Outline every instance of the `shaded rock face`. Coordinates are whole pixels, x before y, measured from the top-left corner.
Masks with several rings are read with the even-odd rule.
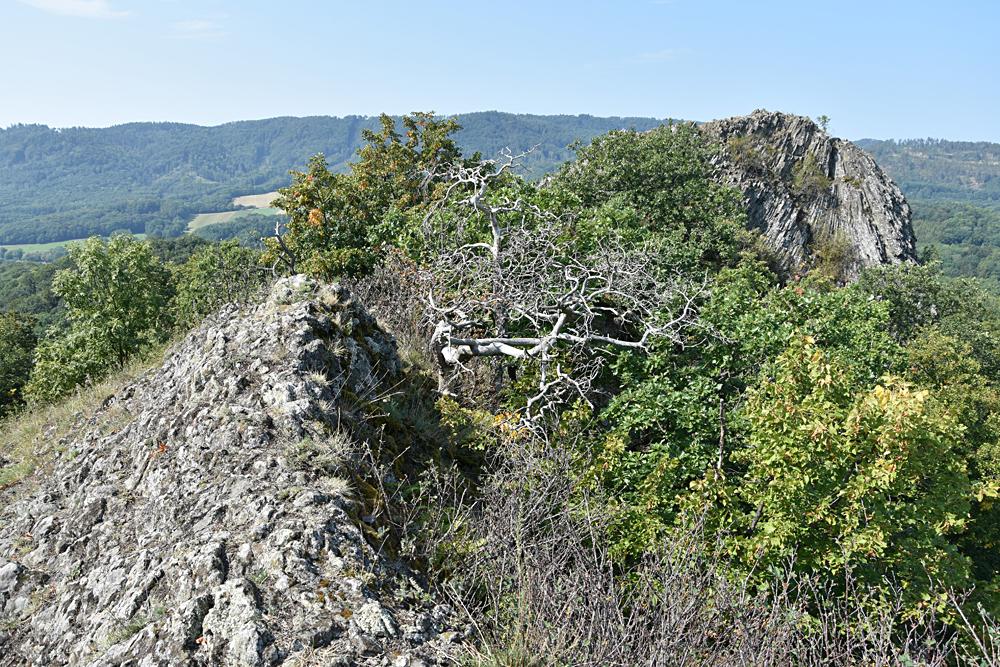
[[[73,437],[55,470],[32,491],[0,510],[0,665],[174,666],[179,665],[430,665],[444,659],[457,635],[450,625],[448,608],[429,603],[405,569],[376,553],[364,539],[341,481],[294,463],[304,452],[348,441],[331,417],[349,411],[351,402],[380,391],[401,371],[394,343],[344,289],[295,277],[278,282],[266,302],[245,312],[230,307],[192,333],[169,354],[162,366],[108,400],[91,425]]]
[[[808,268],[817,255],[826,255],[836,266],[842,280],[854,280],[865,267],[916,260],[910,208],[899,189],[867,153],[850,142],[831,137],[809,118],[759,110],[748,116],[713,121],[700,127],[723,145],[715,164],[723,181],[744,193],[750,227],[760,231],[783,271],[789,275]]]

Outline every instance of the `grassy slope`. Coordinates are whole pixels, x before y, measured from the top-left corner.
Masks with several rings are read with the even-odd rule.
[[[278,215],[282,213],[279,209],[273,208],[254,208],[254,209],[213,213],[202,213],[197,215],[189,222],[187,230],[191,232],[215,224],[236,220],[249,214]]]
[[[151,351],[112,376],[96,384],[78,389],[75,393],[53,404],[33,406],[0,422],[0,503],[19,486],[35,474],[50,470],[64,450],[64,442],[68,436],[85,429],[98,429],[101,434],[110,434],[123,426],[131,416],[117,408],[115,404],[103,405],[106,400],[149,370],[161,364],[167,347]]]

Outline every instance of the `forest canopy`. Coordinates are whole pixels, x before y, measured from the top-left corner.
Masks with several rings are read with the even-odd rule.
[[[117,230],[171,236],[184,233],[188,222],[196,213],[231,210],[233,197],[272,191],[288,183],[288,170],[304,167],[309,155],[323,152],[333,170],[341,173],[363,142],[362,132],[378,128],[378,117],[341,117],[277,118],[207,127],[174,123],[134,123],[101,129],[81,128],[56,129],[38,125],[17,125],[0,130],[0,244],[39,243],[108,235]],[[536,116],[484,112],[464,115],[458,141],[467,151],[493,155],[506,146],[538,146],[524,166],[529,177],[541,176],[573,155],[567,146],[617,128],[650,129],[662,121],[645,118],[598,118],[590,116]]]

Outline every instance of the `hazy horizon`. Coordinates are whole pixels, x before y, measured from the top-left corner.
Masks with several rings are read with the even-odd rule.
[[[19,125],[42,125],[57,131],[76,129],[102,129],[135,124],[171,124],[210,128],[239,123],[262,121],[284,118],[306,119],[311,118],[331,118],[340,119],[350,117],[373,118],[380,114],[344,114],[340,115],[326,114],[313,114],[302,116],[285,114],[280,116],[272,116],[256,118],[242,118],[214,123],[203,123],[168,120],[132,120],[102,125],[78,125],[56,126],[43,123],[33,123],[23,122],[0,126],[0,131]],[[658,118],[653,116],[619,115],[600,116],[595,114],[581,113],[538,114],[527,112],[512,112],[495,109],[484,109],[438,115],[450,117],[458,117],[481,113],[499,113],[543,117],[568,116],[588,116],[596,118],[640,118],[667,121],[669,117]],[[943,140],[975,143],[984,141],[992,143],[1000,143],[987,139],[962,139],[951,136],[902,137],[851,136],[853,137],[841,137],[851,141],[880,140],[898,141],[915,140]],[[401,117],[406,114],[423,110],[416,109],[404,112],[387,112],[390,116]],[[688,120],[699,123],[718,119],[675,119],[683,122]],[[740,115],[748,115],[755,110],[750,110]],[[780,109],[766,109],[770,111],[787,111]],[[831,130],[835,136],[840,136],[836,132]]]
[[[263,118],[395,114],[427,109],[448,115],[495,109],[513,113],[717,119],[765,108],[810,116],[829,115],[833,134],[850,138],[934,138],[1000,142],[992,110],[1000,104],[1000,90],[994,83],[1000,52],[991,32],[1000,21],[1000,6],[983,0],[959,2],[947,8],[939,3],[917,2],[766,3],[637,0],[616,4],[555,1],[541,5],[515,0],[499,6],[441,1],[431,6],[388,0],[375,10],[344,2],[319,3],[218,0],[10,0],[0,6],[0,58],[11,65],[0,73],[0,85],[8,95],[0,110],[0,127],[29,122],[58,127],[104,127],[131,122],[174,122],[209,125]]]

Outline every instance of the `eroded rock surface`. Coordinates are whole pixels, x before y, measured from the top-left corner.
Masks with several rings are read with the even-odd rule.
[[[376,553],[363,537],[342,481],[295,464],[303,449],[344,438],[335,425],[357,400],[380,390],[400,372],[395,345],[345,290],[294,278],[279,281],[264,304],[244,312],[230,307],[192,333],[168,355],[163,365],[105,402],[102,412],[69,442],[54,471],[34,491],[0,510],[0,665],[174,666],[179,665],[431,665],[445,659],[456,636],[448,608],[429,602],[403,568]]]
[[[865,267],[916,260],[910,208],[898,187],[888,177],[869,154],[850,142],[831,137],[809,118],[759,110],[750,115],[715,121],[702,125],[702,130],[720,141],[724,149],[716,161],[722,180],[743,192],[751,228],[760,230],[784,271],[791,274],[808,267],[815,253],[825,245],[827,255],[838,264],[842,279],[853,280]]]

